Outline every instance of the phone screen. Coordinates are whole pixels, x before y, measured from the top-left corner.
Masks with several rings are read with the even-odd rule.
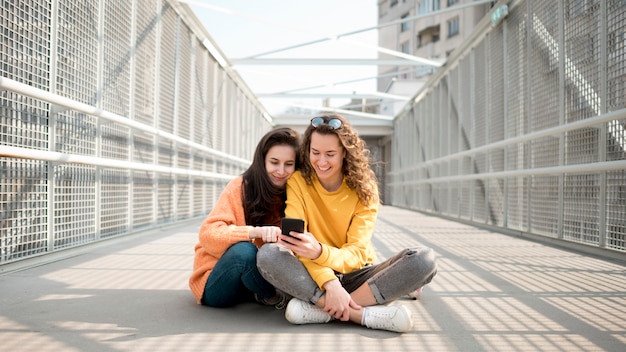
[[[283,218],[281,222],[282,233],[285,235],[289,235],[289,232],[292,231],[302,233],[304,232],[304,221],[303,219],[293,218]]]

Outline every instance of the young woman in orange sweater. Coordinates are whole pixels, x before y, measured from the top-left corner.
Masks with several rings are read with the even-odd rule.
[[[279,243],[263,246],[257,256],[257,264],[263,276],[279,289],[293,296],[286,309],[285,318],[293,324],[327,323],[333,320],[349,321],[374,329],[404,332],[412,327],[411,314],[405,306],[386,304],[417,290],[432,280],[436,272],[435,254],[429,247],[407,248],[379,263],[371,240],[379,208],[379,198],[376,178],[369,164],[369,153],[364,142],[342,115],[327,113],[312,119],[303,136],[300,154],[302,166],[287,182],[286,217],[305,219],[305,233],[291,232],[291,237],[280,235]]]
[[[286,305],[288,297],[278,291],[259,274],[256,264],[257,250],[265,243],[276,242],[280,233],[280,221],[284,214],[286,194],[285,189],[286,182],[298,166],[297,152],[299,145],[299,134],[291,128],[278,128],[268,132],[257,145],[251,166],[240,176],[230,181],[221,194],[217,202],[201,226],[199,233],[199,241],[195,247],[194,269],[189,281],[190,288],[199,304],[216,307],[229,307],[241,302],[254,301],[281,309]]]

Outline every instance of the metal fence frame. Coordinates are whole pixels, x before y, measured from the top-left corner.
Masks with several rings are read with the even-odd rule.
[[[89,0],[81,2],[46,0],[15,0],[7,2],[0,12],[0,52],[2,64],[0,68],[0,265],[0,272],[19,265],[27,259],[34,259],[139,231],[206,216],[226,182],[247,168],[257,142],[271,126],[269,115],[227,61],[188,6],[177,2],[161,1]]]
[[[622,1],[527,1],[499,1],[491,12],[508,10],[504,20],[496,21],[496,15],[485,18],[468,41],[451,55],[446,65],[437,71],[395,120],[392,142],[392,163],[386,191],[393,205],[435,214],[462,221],[624,259],[626,251],[626,40],[626,3]]]
[[[10,2],[1,10],[0,80],[0,272],[16,263],[147,229],[206,216],[226,181],[245,170],[256,142],[271,126],[268,116],[186,5],[167,1],[92,0],[83,2],[27,0]],[[623,1],[527,1],[508,1],[509,16],[494,26],[485,19],[469,41],[456,51],[395,120],[391,169],[386,176],[385,195],[391,204],[476,224],[601,251],[622,257],[626,250],[626,161],[624,155],[626,115],[625,50],[626,6]]]

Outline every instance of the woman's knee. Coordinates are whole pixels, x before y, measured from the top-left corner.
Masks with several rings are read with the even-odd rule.
[[[256,257],[256,263],[257,267],[262,274],[272,272],[274,273],[279,272],[291,264],[290,260],[298,261],[298,259],[283,250],[285,248],[275,243],[269,243],[262,246],[259,250]]]
[[[257,266],[261,267],[263,266],[270,265],[277,256],[278,254],[278,245],[271,243],[269,243],[262,246],[258,251],[256,261],[257,259]]]
[[[268,274],[271,275],[279,275],[287,270],[288,271],[293,270],[294,267],[300,263],[298,258],[289,250],[287,248],[275,243],[269,243],[262,246],[259,250],[256,259],[256,264],[258,269],[264,277]]]
[[[428,272],[435,272],[437,267],[436,262],[436,257],[433,249],[428,247],[421,246],[407,249],[409,257],[411,257],[414,265],[421,271]]]
[[[229,257],[229,261],[230,260],[241,263],[247,263],[256,265],[256,258],[258,250],[254,244],[250,242],[240,242],[231,246],[227,251],[224,256]]]

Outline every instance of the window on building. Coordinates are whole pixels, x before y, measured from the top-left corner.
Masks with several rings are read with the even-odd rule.
[[[398,4],[398,0],[391,0],[390,3],[390,7],[393,7],[397,5]]]
[[[440,27],[439,25],[434,25],[429,27],[428,27],[421,30],[416,37],[417,43],[417,48],[439,41]]]
[[[447,6],[449,7],[454,5],[458,3],[460,1],[458,0],[447,0]]]
[[[408,21],[401,23],[401,27],[400,31],[403,32],[408,31],[410,28],[410,22]],[[403,20],[409,17],[409,13],[407,13],[403,15],[401,17],[402,21]]]
[[[440,10],[440,0],[424,0],[419,3],[418,8],[418,14],[425,14]]]
[[[410,46],[408,41],[407,41],[401,44],[401,52],[406,54],[410,54]]]
[[[447,22],[448,26],[448,38],[455,36],[459,34],[459,18],[457,17],[453,19],[452,19]]]

